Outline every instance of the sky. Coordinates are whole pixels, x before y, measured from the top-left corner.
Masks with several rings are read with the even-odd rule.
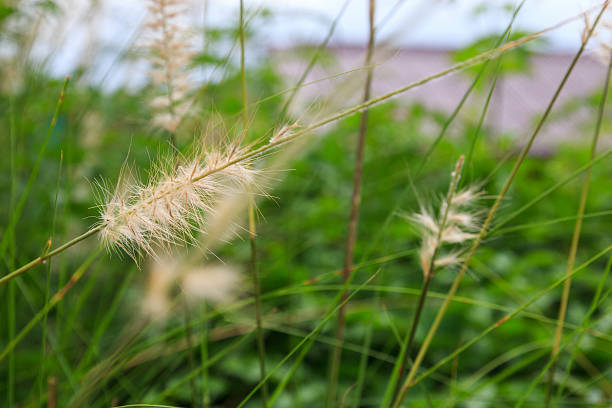
[[[135,69],[116,65],[119,53],[131,47],[141,24],[147,16],[146,0],[95,0],[100,8],[93,18],[87,9],[94,0],[58,0],[63,11],[57,18],[47,21],[47,39],[37,43],[39,54],[42,58],[53,49],[52,72],[63,77],[81,62],[95,58],[101,72],[109,72],[120,81],[130,81]],[[516,6],[519,0],[376,0],[377,42],[391,40],[392,45],[401,47],[438,48],[459,48],[483,35],[503,32],[509,21],[511,14],[503,9],[504,5]],[[320,43],[326,35],[332,22],[348,2],[347,6],[339,21],[330,45],[365,45],[367,33],[368,0],[244,0],[247,15],[265,8],[270,10],[271,17],[257,22],[257,43],[248,47],[262,49],[287,47],[297,43]],[[526,0],[514,28],[526,31],[536,31],[553,25],[601,3],[597,0]],[[194,25],[200,27],[204,24],[213,26],[237,24],[239,0],[184,0],[192,4],[189,17]],[[547,35],[548,49],[554,52],[570,52],[578,47],[584,22],[577,21],[562,27]],[[97,45],[102,45],[102,52],[88,43],[93,31],[97,37]],[[56,49],[48,44],[58,44]]]
[[[509,20],[509,13],[499,10],[505,5],[516,6],[519,1],[493,0],[377,0],[376,21],[380,27],[378,35],[382,38],[392,38],[397,45],[408,46],[451,48],[463,46],[484,34],[503,31]],[[331,22],[340,11],[347,0],[314,0],[302,1],[280,0],[246,0],[247,7],[255,8],[261,5],[271,8],[278,17],[269,29],[271,42],[279,46],[292,43],[297,39],[305,42],[322,40]],[[517,20],[517,27],[529,31],[535,31],[555,24],[601,3],[601,1],[581,0],[526,0]],[[368,0],[348,0],[349,4],[338,24],[333,40],[337,43],[366,43]],[[552,49],[565,51],[579,46],[580,34],[584,23],[577,22],[558,29],[548,37]],[[214,7],[231,8],[231,2],[222,1]],[[475,9],[487,10],[475,15]]]

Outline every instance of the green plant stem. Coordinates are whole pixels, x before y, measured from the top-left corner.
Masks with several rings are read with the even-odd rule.
[[[241,92],[243,108],[242,111],[243,120],[244,132],[246,132],[248,127],[248,103],[246,83],[245,58],[245,43],[244,0],[240,0],[239,34],[240,50],[240,72]]]
[[[330,116],[303,129],[288,135],[280,140],[263,145],[199,175],[194,177],[192,181],[197,181],[225,169],[230,166],[261,155],[288,142],[303,136],[318,128],[390,99],[407,91],[453,73],[501,55],[528,42],[532,41],[551,31],[582,17],[584,13],[580,14],[557,24],[517,40],[513,41],[469,59],[453,65],[447,69],[392,91],[371,99],[364,103],[352,107]],[[44,259],[37,258],[7,275],[0,278],[0,285],[41,263],[45,260],[59,253],[80,241],[102,230],[105,225],[99,225],[49,253]],[[2,247],[7,244],[0,244],[0,254],[4,253]],[[161,198],[156,196],[150,200]]]
[[[304,83],[308,75],[314,67],[320,55],[326,48],[335,30],[338,23],[352,0],[346,0],[342,6],[340,11],[336,16],[331,25],[323,41],[319,45],[310,60],[308,65],[301,75],[295,86],[289,90],[290,94],[283,106],[281,110],[280,117],[285,118],[288,110],[296,95]]]
[[[252,273],[253,283],[254,284],[255,306],[256,334],[260,373],[261,379],[266,378],[265,353],[265,347],[262,320],[261,289],[261,285],[258,272],[257,265],[255,237],[255,221],[253,204],[249,210],[249,230],[251,257],[250,268]],[[268,391],[267,384],[264,383],[262,390],[262,404],[267,407]]]
[[[401,379],[406,368],[406,365],[411,353],[413,343],[417,328],[428,293],[429,287],[432,279],[430,275],[424,278],[417,305],[410,330],[403,342],[400,350],[400,354],[398,360],[399,364],[394,367],[394,371],[391,377],[383,402],[380,406],[387,407],[399,391],[399,380]]]
[[[251,273],[254,285],[256,334],[257,350],[259,362],[260,380],[266,377],[265,352],[265,346],[262,322],[261,287],[257,264],[257,248],[256,244],[257,228],[255,214],[255,204],[254,199],[250,199],[248,209],[249,228],[250,258],[249,268]],[[245,48],[244,0],[240,0],[240,19],[239,30],[240,52],[240,72],[242,103],[243,130],[245,138],[248,142],[248,99],[246,83]],[[262,404],[264,408],[268,406],[268,384],[264,382],[261,392]]]
[[[191,328],[191,320],[189,308],[187,301],[183,295],[182,305],[184,316],[185,337],[186,341],[187,349],[187,357],[189,370],[192,371],[195,369],[195,364],[194,347],[192,339],[193,335]],[[192,407],[197,407],[197,394],[195,380],[191,379],[189,383],[191,402]]]
[[[45,314],[43,320],[42,327],[41,350],[41,369],[38,381],[39,381],[39,402],[42,407],[42,396],[44,392],[45,378],[46,375],[45,370],[45,360],[47,337],[47,314]],[[58,173],[56,187],[56,192],[54,202],[53,216],[51,226],[50,237],[48,242],[48,246],[51,246],[52,238],[55,234],[55,230],[57,214],[57,206],[60,187],[63,159],[63,150],[60,155],[60,160],[58,168]],[[50,294],[51,268],[51,261],[47,262],[46,280],[44,300],[44,305],[48,302]]]
[[[43,255],[42,255],[26,264],[10,273],[0,278],[0,286],[38,265],[43,264],[48,259],[49,259],[55,255],[60,253],[79,242],[97,233],[103,229],[105,225],[100,225],[89,230],[83,234],[77,237],[55,249]]]
[[[607,7],[608,3],[607,1],[600,11],[586,39],[583,43],[574,57],[564,76],[530,138],[521,151],[510,174],[504,184],[496,200],[490,210],[485,221],[482,226],[479,233],[474,242],[441,307],[422,345],[411,369],[393,406],[395,408],[399,408],[408,391],[412,385],[412,381],[415,377],[418,369],[423,359],[444,316],[452,298],[456,292],[462,279],[465,274],[470,263],[497,211],[503,199],[507,193],[521,165],[528,153],[533,143],[543,126],[577,62],[584,50],[588,41]]]
[[[418,377],[413,380],[410,385],[411,387],[417,384],[432,374],[440,368],[449,362],[483,338],[504,324],[524,311],[538,300],[563,283],[569,276],[564,276],[543,290],[513,311],[491,325],[479,334],[431,367]],[[595,255],[578,267],[573,270],[569,275],[570,278],[579,272],[585,269],[595,261],[608,253],[612,250],[612,244]],[[574,327],[575,330],[579,330],[581,327]]]
[[[346,241],[343,275],[343,282],[346,283],[350,277],[358,231],[358,224],[361,199],[361,190],[363,171],[363,159],[368,122],[368,110],[364,109],[361,114],[356,153],[353,180],[353,188],[351,200],[351,208]],[[332,350],[328,385],[327,408],[336,407],[336,397],[339,373],[341,362],[342,349],[341,345],[343,340],[346,320],[346,302],[339,310],[338,318],[335,336],[336,342]],[[369,36],[366,56],[364,64],[370,67],[374,49],[375,28],[374,23],[376,0],[369,0]],[[364,87],[363,102],[367,102],[370,98],[373,73],[373,68],[368,68]],[[343,295],[343,300],[347,295],[347,291]]]
[[[353,407],[358,408],[359,407],[366,377],[368,370],[368,360],[370,356],[372,339],[374,330],[374,310],[370,310],[367,328],[361,352],[361,356],[354,394],[354,402]],[[380,302],[380,292],[376,292],[374,303],[375,307],[377,310]]]
[[[8,352],[10,353],[8,363],[7,398],[7,403],[8,407],[13,407],[14,401],[15,379],[15,356],[11,349],[1,355],[0,356],[0,362]],[[15,322],[16,318],[15,313],[15,282],[10,282],[8,289],[8,335],[9,339],[15,339]]]
[[[10,174],[11,178],[9,208],[12,215],[15,206],[16,190],[17,185],[16,164],[15,155],[16,157],[16,133],[17,129],[15,121],[15,97],[11,94],[9,101],[9,123],[10,127],[9,131],[10,145]],[[8,334],[9,338],[13,338],[15,333],[15,289],[14,284],[12,281],[8,287],[7,306]],[[6,394],[8,407],[12,407],[14,402],[14,377],[15,371],[14,354],[10,353],[7,371],[7,387]],[[15,255],[14,246],[15,237],[12,231],[6,230],[4,238],[8,244],[7,236],[10,235],[10,242],[11,246],[9,256],[9,267],[14,268],[14,259]]]
[[[491,102],[499,77],[501,69],[501,63],[503,56],[498,59],[496,64],[495,71],[481,114],[475,131],[470,144],[470,148],[467,155],[467,166],[471,173],[471,175],[473,170],[472,163],[472,158],[480,136],[483,124]]]
[[[558,189],[576,178],[588,169],[612,155],[612,149],[609,149],[590,162],[582,166],[570,174],[570,175],[543,191],[534,198],[512,213],[498,222],[495,226],[491,228],[487,234],[487,236],[491,236],[495,234],[501,234],[506,232],[515,230],[515,227],[502,229],[502,227],[531,207]],[[575,219],[572,217],[568,219]]]
[[[24,190],[20,197],[18,202],[11,213],[9,224],[4,232],[0,246],[0,258],[4,256],[9,240],[8,238],[12,236],[19,219],[29,193],[37,177],[38,173],[44,154],[52,133],[55,127],[59,113],[64,101],[65,93],[69,80],[69,76],[66,76],[56,106],[52,119],[48,128],[47,133],[42,146],[40,150],[36,161],[33,167]]]
[[[50,300],[26,325],[16,336],[11,337],[11,340],[0,354],[0,362],[4,359],[36,324],[59,302],[63,299],[66,294],[80,279],[103,249],[99,248],[93,252],[75,272],[68,281]]]
[[[407,362],[410,357],[412,345],[418,326],[430,284],[435,272],[435,261],[442,245],[442,234],[445,229],[452,201],[458,187],[464,162],[463,154],[458,160],[452,176],[444,207],[444,211],[439,220],[439,227],[434,250],[429,262],[428,269],[424,273],[424,280],[410,331],[405,340],[401,349],[399,361],[399,370],[395,371],[392,376],[389,389],[394,389],[393,396],[395,400],[399,392],[399,388],[394,382],[403,377]],[[387,404],[383,403],[384,407]]]
[[[206,303],[202,301],[201,312],[201,316],[204,317],[201,324],[201,339],[200,343],[201,347],[201,363],[202,385],[202,395],[203,399],[202,404],[204,408],[209,408],[211,403],[210,396],[208,366],[209,362],[208,343],[208,319],[206,319]]]
[[[547,363],[522,395],[520,399],[514,407],[518,408],[522,407],[526,399],[548,371],[549,374],[558,360],[557,358],[566,347],[570,345],[571,341],[570,339],[563,345],[559,344],[558,348],[553,355],[551,355]],[[593,313],[596,309],[602,289],[609,272],[610,260],[609,261],[606,270],[602,277],[598,286],[590,307],[579,327],[574,330],[578,335],[577,337],[581,336],[586,330],[588,324]],[[550,397],[547,394],[545,404],[550,404]],[[564,286],[567,281],[572,278],[571,277],[565,279]]]
[[[587,312],[587,316],[580,327],[584,329],[579,334],[575,342],[574,347],[565,371],[565,376],[558,389],[556,395],[557,402],[561,398],[566,383],[569,377],[573,363],[580,351],[580,345],[590,323],[590,317],[598,307],[602,292],[612,267],[612,257],[610,257],[607,264],[603,275],[596,289],[589,311]],[[611,395],[607,392],[608,398]]]
[[[260,381],[238,405],[237,408],[243,407],[250,399],[270,378],[285,362],[307,343],[313,344],[311,340],[316,339],[318,335],[329,320],[331,320],[342,306],[347,303],[350,299],[371,282],[378,274],[380,270],[379,269],[344,299],[341,298],[341,296],[337,296],[332,303],[332,307],[329,313],[327,313],[312,331],[307,335],[267,373],[266,377]],[[342,295],[351,282],[351,278],[349,281],[344,284],[341,293]]]
[[[486,60],[483,64],[476,76],[462,97],[459,103],[444,124],[438,135],[424,156],[418,167],[416,174],[418,175],[426,165],[433,152],[446,133],[447,129],[454,120],[460,111],[474,89],[476,85],[485,72],[490,60]],[[496,48],[501,45],[505,38],[509,36],[516,17],[523,6],[526,0],[522,0],[518,6],[514,11],[510,21],[505,30],[495,43],[494,47]],[[481,123],[487,110],[490,98],[489,94],[481,115]],[[471,162],[471,150],[467,160],[469,165]],[[495,87],[495,81],[490,92]],[[474,139],[478,133],[477,129]],[[496,82],[497,77],[496,75],[495,80]]]
[[[551,354],[552,363],[549,370],[546,395],[545,400],[545,406],[549,407],[552,393],[553,381],[562,333],[571,286],[571,278],[567,278],[564,283],[561,301],[559,306],[557,324]],[[566,274],[570,273],[574,266],[581,233],[582,222],[589,190],[592,170],[591,165],[586,170],[582,187],[575,226],[572,237],[567,265]],[[591,164],[595,158],[599,136],[607,98],[609,86],[610,76],[612,69],[612,52],[609,59],[608,67],[603,88],[603,92],[599,106],[597,118],[590,151],[589,164]]]

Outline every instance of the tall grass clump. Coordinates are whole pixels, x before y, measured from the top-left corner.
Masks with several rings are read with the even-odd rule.
[[[7,203],[0,216],[0,400],[8,407],[293,407],[338,407],[607,406],[612,398],[610,347],[610,241],[609,147],[604,141],[612,122],[605,115],[612,61],[608,47],[605,77],[598,89],[563,100],[563,92],[577,92],[579,62],[596,74],[598,67],[582,59],[600,26],[609,2],[531,34],[520,31],[519,11],[529,10],[526,0],[502,11],[509,19],[503,32],[481,38],[452,55],[463,60],[389,89],[385,71],[404,50],[390,51],[399,35],[386,24],[402,19],[404,29],[428,23],[429,4],[404,17],[405,2],[362,1],[367,42],[362,50],[334,46],[334,31],[353,10],[346,0],[329,24],[320,45],[270,51],[262,25],[289,17],[237,0],[222,20],[214,0],[193,5],[185,0],[143,0],[143,22],[122,45],[109,71],[125,65],[143,80],[112,86],[85,64],[64,81],[56,79],[27,38],[0,34],[1,60],[17,49],[24,87],[0,87],[0,125],[7,129],[7,160],[0,160],[0,195]],[[498,121],[507,106],[498,97],[509,92],[516,99],[513,76],[527,74],[545,35],[578,19],[587,21],[576,53],[537,60],[568,61],[524,141]],[[461,89],[448,112],[395,97],[453,75]],[[553,121],[575,126],[572,147],[546,140],[545,149],[533,149]],[[73,11],[50,1],[29,10],[41,24],[70,17]],[[27,5],[0,7],[0,28],[14,32]],[[94,23],[104,7],[95,2],[87,10],[87,22]],[[356,66],[348,68],[334,57],[357,56]],[[590,145],[580,147],[585,128]],[[298,101],[307,111],[291,112]],[[0,63],[0,75],[14,68]]]
[[[594,30],[605,11],[608,5],[607,1],[600,10],[595,20],[577,53],[576,53],[562,79],[547,107],[537,124],[532,134],[523,148],[503,186],[500,193],[488,213],[468,253],[463,262],[459,272],[452,285],[427,335],[394,403],[393,407],[399,407],[410,389],[413,385],[413,380],[445,313],[452,297],[454,296],[461,281],[475,253],[486,234],[500,205],[502,200],[507,193],[516,175],[527,155],[535,139],[540,132],[578,60],[584,51],[587,43]]]

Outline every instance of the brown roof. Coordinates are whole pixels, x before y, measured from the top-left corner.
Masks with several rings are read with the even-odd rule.
[[[542,114],[563,77],[574,55],[552,54],[534,54],[529,72],[508,75],[498,82],[487,118],[487,125],[497,132],[509,132],[519,137],[525,137],[533,126],[534,118]],[[429,49],[402,49],[397,51],[378,53],[375,58],[377,65],[375,69],[372,95],[380,95],[444,70],[453,64],[449,50]],[[335,110],[359,102],[364,74],[363,70],[307,86],[300,90],[297,102],[294,106],[296,112],[303,112],[305,104],[310,104],[314,101],[323,101],[329,105],[326,109]],[[473,75],[463,72],[446,76],[410,90],[398,97],[399,102],[419,102],[432,109],[450,113],[456,107],[473,79]],[[565,103],[591,94],[602,86],[605,75],[605,66],[587,54],[580,59],[562,92],[553,113],[558,112]],[[546,150],[562,141],[586,141],[591,135],[581,132],[580,125],[585,119],[594,118],[594,112],[584,108],[577,111],[570,117],[559,115],[546,126],[534,147],[537,150]],[[323,58],[306,78],[309,82],[363,66],[365,50],[359,47],[344,47],[333,47],[327,50],[333,58]],[[297,53],[292,50],[274,50],[271,55],[277,63],[277,67],[286,79],[288,87],[293,86],[307,65],[308,59],[297,57]],[[463,116],[478,118],[484,102],[484,91],[470,97],[462,112]]]

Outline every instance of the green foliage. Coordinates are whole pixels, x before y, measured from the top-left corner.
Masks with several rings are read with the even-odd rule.
[[[189,309],[193,347],[190,354],[184,312],[178,306],[166,320],[149,324],[138,312],[147,287],[146,262],[136,265],[126,256],[105,254],[95,261],[84,276],[49,314],[42,348],[43,323],[37,324],[14,349],[14,372],[0,360],[0,397],[14,380],[14,406],[46,406],[49,394],[46,378],[56,378],[57,406],[109,407],[113,404],[161,404],[190,407],[194,393],[203,393],[200,344],[203,320],[208,326],[208,391],[214,406],[237,406],[259,381],[251,295],[248,290],[232,304],[200,314],[199,308]],[[0,140],[4,148],[0,155],[0,233],[9,240],[0,276],[39,255],[51,235],[54,247],[87,230],[97,216],[94,180],[107,180],[111,187],[127,160],[144,180],[158,159],[170,151],[164,135],[150,126],[149,89],[107,91],[78,80],[72,82],[14,236],[6,233],[16,199],[23,193],[32,167],[37,160],[63,82],[29,65],[22,73],[23,87],[12,93],[3,88],[0,103]],[[456,158],[470,149],[477,120],[458,118],[420,173],[420,163],[447,117],[420,104],[385,103],[370,110],[358,239],[354,260],[358,268],[352,291],[378,270],[376,278],[357,293],[349,302],[340,383],[348,406],[378,406],[399,351],[401,338],[409,331],[422,280],[417,253],[419,234],[404,216],[445,193]],[[272,200],[260,200],[257,250],[262,282],[267,366],[270,370],[319,324],[342,285],[338,272],[343,263],[359,115],[352,115],[299,143],[300,154],[284,170],[270,174]],[[563,276],[583,178],[582,174],[534,203],[535,197],[588,162],[589,145],[559,146],[551,157],[527,157],[465,279],[422,365],[427,369]],[[415,387],[408,396],[415,406],[513,406],[548,360],[561,288],[555,288],[527,309],[526,313],[508,321]],[[8,316],[14,315],[17,333],[44,307],[47,276],[53,296],[99,244],[92,237],[51,260],[49,276],[41,266],[15,279],[15,304],[10,304],[8,285],[0,286],[0,353],[13,340]],[[569,377],[560,407],[603,402],[609,386],[612,320],[606,286]],[[230,59],[211,51],[194,59],[199,68],[226,65],[223,76],[197,92],[194,115],[179,127],[179,148],[186,152],[202,130],[221,119],[233,136],[238,131],[242,109],[239,73]],[[278,407],[319,406],[326,396],[327,355],[335,334],[332,323],[324,327],[276,402]],[[594,167],[578,254],[578,266],[609,245],[612,162],[605,158]],[[462,182],[482,183],[487,195],[483,211],[492,203],[513,165],[516,134],[502,138],[485,127]],[[574,277],[564,342],[572,339],[572,330],[583,321],[604,271],[606,257],[600,258]],[[251,107],[249,140],[266,139],[277,126],[283,100],[274,98]],[[248,95],[254,103],[285,88],[273,65],[265,62],[248,70]],[[419,345],[456,273],[453,269],[437,272],[415,340]],[[249,261],[249,237],[240,229],[237,238],[214,253],[215,258],[246,268]],[[528,71],[531,52],[522,48],[503,56],[500,75]],[[567,104],[564,113],[586,106],[585,134],[591,135],[600,92],[579,104]],[[461,61],[490,48],[495,39],[492,35],[453,55]],[[369,353],[361,399],[353,392],[364,351]],[[295,357],[270,375],[271,391],[288,375]],[[211,39],[221,43],[237,35],[234,28],[207,32]],[[564,371],[573,353],[571,346],[560,355],[559,371]],[[541,384],[528,399],[542,402],[545,390]],[[0,8],[0,22],[12,12]],[[247,406],[259,406],[257,393]],[[371,334],[371,343],[364,349],[365,338]],[[511,219],[515,211],[531,204]]]

